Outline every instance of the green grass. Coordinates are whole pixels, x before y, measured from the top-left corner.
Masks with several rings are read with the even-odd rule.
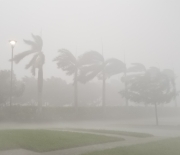
[[[74,129],[72,130],[82,131],[91,132],[98,133],[113,134],[118,135],[129,136],[133,137],[142,138],[152,137],[153,135],[145,133],[130,132],[124,131],[110,130],[105,130],[91,129]]]
[[[155,142],[148,143],[135,145],[132,146],[120,147],[113,149],[109,149],[101,151],[98,151],[90,153],[84,154],[85,155],[180,155],[180,138],[170,138],[172,139],[168,139]]]
[[[65,131],[60,131],[40,130],[20,130],[16,129],[18,130],[0,130],[0,150],[18,149],[20,148],[29,150],[37,152],[46,152],[54,150],[65,149],[75,147],[88,145],[116,141],[124,140],[125,139],[112,137],[107,136],[103,136],[91,134],[78,133]]]

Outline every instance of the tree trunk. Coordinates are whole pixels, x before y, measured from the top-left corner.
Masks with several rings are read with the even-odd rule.
[[[43,85],[43,67],[39,67],[38,72],[38,110],[41,111],[42,109],[42,99]]]
[[[157,127],[159,125],[158,116],[157,107],[157,103],[155,103],[155,111],[156,123]]]
[[[103,80],[102,93],[102,107],[105,107],[106,105],[106,81],[105,72],[105,68],[103,68]]]
[[[74,105],[76,109],[78,106],[78,84],[77,75],[77,71],[76,69],[74,80]]]

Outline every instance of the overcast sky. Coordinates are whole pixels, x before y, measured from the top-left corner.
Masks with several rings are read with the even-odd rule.
[[[44,42],[43,51],[46,56],[46,63],[44,67],[44,72],[45,78],[53,76],[66,78],[62,71],[58,70],[52,59],[58,55],[57,50],[61,48],[66,48],[73,52],[77,56],[87,51],[91,50],[102,51],[102,42],[104,49],[104,54],[106,58],[115,57],[121,60],[124,60],[124,53],[126,53],[126,61],[129,66],[133,62],[137,62],[144,63],[147,67],[154,66],[160,67],[161,69],[166,68],[174,69],[178,77],[180,74],[179,68],[180,64],[180,0],[0,0],[0,70],[5,69],[10,69],[10,64],[9,60],[11,55],[11,49],[8,43],[8,40],[13,39],[17,40],[17,45],[14,50],[15,54],[28,49],[28,46],[23,43],[23,39],[31,39],[31,33],[38,35],[40,35],[42,30],[42,37]],[[25,64],[30,59],[28,58],[16,65],[14,67],[15,72],[19,78],[25,76],[25,75],[30,76],[31,74],[29,70],[25,70]]]

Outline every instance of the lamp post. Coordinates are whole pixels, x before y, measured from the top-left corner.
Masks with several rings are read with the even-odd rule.
[[[10,40],[9,42],[11,46],[12,51],[11,56],[11,79],[10,92],[10,107],[12,104],[12,99],[13,87],[12,89],[13,81],[13,52],[15,45],[17,42],[13,40]]]

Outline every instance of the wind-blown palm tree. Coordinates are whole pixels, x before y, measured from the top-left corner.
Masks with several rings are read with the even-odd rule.
[[[29,55],[33,54],[33,56],[29,63],[26,65],[26,69],[27,69],[31,68],[31,72],[35,77],[36,69],[38,69],[38,84],[37,82],[38,88],[38,105],[39,109],[42,108],[42,101],[43,83],[43,67],[45,60],[45,56],[42,51],[43,43],[42,38],[40,36],[32,34],[33,41],[28,40],[24,40],[24,41],[26,44],[31,46],[31,49],[18,54],[14,56],[13,61],[15,61],[15,63],[19,63],[22,59]]]
[[[64,71],[66,71],[66,74],[69,75],[74,75],[74,106],[77,107],[78,105],[78,77],[77,79],[79,67],[78,62],[78,60],[69,50],[65,49],[61,49],[57,52],[61,53],[53,60],[57,62],[58,69],[59,68],[60,68]]]
[[[106,79],[109,78],[114,75],[117,74],[124,72],[125,66],[123,62],[117,59],[113,58],[105,60],[103,56],[99,53],[95,51],[90,51],[85,53],[79,57],[79,65],[81,66],[80,73],[79,78],[78,76],[79,81],[85,83],[93,79],[93,78],[97,76],[100,80],[101,78],[103,82],[102,91],[102,106],[104,106],[106,105],[105,101],[106,93]]]

